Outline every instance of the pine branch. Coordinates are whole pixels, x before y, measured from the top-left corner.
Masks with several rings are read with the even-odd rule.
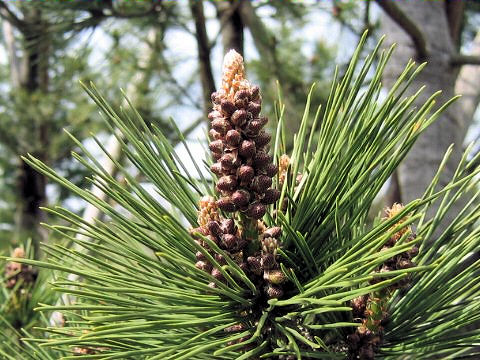
[[[213,95],[212,127],[210,148],[217,162],[211,169],[220,175],[215,190],[196,165],[197,176],[190,175],[167,137],[155,125],[148,126],[132,106],[128,112],[112,108],[92,85],[85,89],[104,114],[108,128],[117,135],[123,152],[156,192],[148,191],[132,174],[132,170],[112,159],[126,181],[119,183],[77,139],[72,138],[84,155],[73,155],[90,174],[89,180],[113,201],[109,202],[70,182],[34,157],[25,160],[33,167],[102,211],[106,220],[90,223],[68,210],[58,207],[46,210],[63,221],[63,225],[47,225],[49,229],[85,250],[81,251],[56,243],[44,245],[48,260],[11,259],[20,263],[44,267],[60,274],[53,283],[54,290],[75,296],[79,302],[68,305],[40,305],[42,311],[63,311],[69,319],[64,328],[50,327],[43,330],[51,335],[43,346],[68,350],[72,347],[83,351],[83,358],[211,359],[241,359],[284,356],[314,358],[379,357],[473,356],[478,353],[473,344],[479,330],[457,331],[480,320],[478,273],[478,259],[471,263],[471,254],[480,246],[480,200],[478,156],[468,161],[468,148],[451,181],[442,188],[438,187],[439,176],[452,151],[448,151],[437,173],[423,197],[403,206],[398,204],[386,211],[386,217],[367,225],[367,213],[378,192],[418,138],[454,99],[433,110],[437,93],[416,109],[412,105],[422,92],[405,92],[422,67],[410,62],[389,93],[380,97],[382,72],[393,50],[380,51],[381,42],[363,62],[359,59],[367,38],[364,34],[342,79],[337,73],[321,120],[319,109],[311,109],[312,86],[291,154],[284,154],[284,107],[281,98],[276,108],[278,124],[273,150],[277,166],[261,167],[272,160],[261,146],[271,138],[261,132],[259,90],[246,80],[241,56],[231,52],[227,57],[221,90]],[[274,176],[272,194],[282,197],[280,203],[265,197],[270,180],[235,183],[236,165],[253,168],[253,176]],[[454,204],[468,190],[472,195],[469,203],[434,243],[433,234]],[[237,132],[246,143],[237,162],[231,161],[239,143]],[[441,203],[431,221],[426,217],[435,202]],[[75,274],[84,281],[70,281],[67,274]],[[106,153],[105,145],[96,138],[97,146]],[[249,169],[238,173],[244,179]],[[73,354],[65,359],[80,358]]]
[[[215,90],[215,84],[212,72],[210,57],[210,47],[205,24],[205,18],[203,8],[203,1],[199,0],[190,0],[189,3],[192,16],[195,20],[196,38],[197,44],[198,58],[200,70],[200,76],[202,85],[203,99],[203,108],[206,117],[211,110],[211,101],[210,96]]]
[[[19,18],[9,7],[4,0],[0,1],[0,17],[9,22],[19,30],[19,31],[23,32],[27,29],[27,24],[24,20]]]
[[[406,15],[394,1],[388,0],[377,0],[377,4],[405,31],[411,39],[416,51],[416,57],[417,61],[421,62],[425,61],[428,57],[427,44],[423,34],[419,27]]]
[[[457,54],[455,54],[450,56],[450,64],[455,67],[457,67],[465,65],[480,65],[480,57],[475,55]]]

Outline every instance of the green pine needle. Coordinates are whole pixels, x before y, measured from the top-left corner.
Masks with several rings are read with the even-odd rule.
[[[382,187],[422,133],[454,99],[432,112],[437,94],[433,94],[420,108],[413,105],[422,90],[407,96],[405,91],[422,67],[410,62],[387,95],[381,98],[381,76],[394,49],[381,50],[381,41],[362,63],[360,56],[366,40],[364,35],[343,77],[337,74],[322,119],[318,109],[310,109],[311,88],[299,131],[296,135],[279,203],[288,202],[285,211],[272,205],[266,219],[283,227],[282,269],[292,285],[284,297],[259,305],[256,301],[259,291],[241,268],[208,238],[203,238],[214,252],[227,257],[227,264],[221,267],[211,254],[193,240],[187,228],[197,226],[198,200],[202,194],[212,194],[211,182],[202,175],[199,163],[194,174],[189,174],[170,142],[158,128],[145,122],[130,104],[130,111],[112,108],[93,85],[83,85],[86,91],[99,107],[112,132],[116,135],[129,162],[151,184],[162,199],[161,203],[138,182],[127,166],[114,161],[125,181],[120,182],[109,174],[78,140],[72,137],[81,152],[72,156],[91,173],[90,182],[108,195],[109,202],[98,198],[90,191],[80,188],[31,155],[23,159],[30,165],[104,213],[107,220],[89,223],[65,208],[45,209],[70,225],[46,225],[76,246],[44,245],[48,261],[16,260],[53,271],[57,277],[51,284],[53,290],[72,296],[76,302],[69,304],[44,302],[38,306],[41,312],[61,311],[66,319],[65,328],[45,326],[48,339],[29,339],[24,343],[37,355],[23,358],[52,359],[51,351],[61,350],[65,359],[244,359],[292,356],[298,358],[341,359],[346,357],[346,339],[362,322],[352,316],[351,300],[363,295],[379,293],[408,278],[412,284],[408,290],[396,290],[388,301],[388,321],[384,327],[384,339],[377,352],[381,358],[477,356],[479,331],[474,326],[480,319],[479,262],[472,257],[480,243],[478,169],[464,156],[453,179],[443,190],[436,187],[437,175],[423,198],[412,202],[392,218],[369,224],[367,216],[372,203]],[[420,247],[415,267],[383,273],[374,272],[386,261],[409,250],[417,243]],[[277,127],[273,151],[276,163],[285,151],[284,106],[280,98],[276,108]],[[440,236],[435,232],[448,210],[466,191],[472,196],[466,207]],[[228,281],[224,283],[195,267],[195,254],[202,251]],[[404,235],[390,248],[381,250],[391,237],[400,232]],[[7,359],[20,358],[19,349],[0,352]],[[425,215],[434,204],[440,204],[435,216],[429,220]],[[72,355],[73,348],[92,349],[92,354]],[[240,323],[246,325],[240,332],[227,332],[228,328]],[[416,229],[417,237],[411,241],[411,225]],[[67,274],[76,274],[79,278],[72,281]],[[97,145],[106,153],[102,143],[96,138]],[[217,288],[208,287],[208,282],[216,282]],[[188,147],[179,131],[179,139]]]

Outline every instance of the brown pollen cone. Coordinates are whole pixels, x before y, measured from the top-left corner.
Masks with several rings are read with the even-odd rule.
[[[278,200],[279,192],[270,188],[272,184],[272,179],[278,171],[267,151],[271,137],[262,129],[269,120],[265,117],[260,115],[262,101],[258,86],[251,85],[245,77],[245,70],[242,56],[231,49],[225,56],[223,68],[222,85],[220,90],[212,94],[213,109],[209,116],[212,125],[210,147],[213,157],[217,162],[212,165],[212,170],[219,178],[215,186],[221,196],[217,202],[218,207],[225,212],[234,212],[239,211],[247,217],[253,219],[261,219],[266,211],[266,206]]]
[[[6,288],[13,289],[17,283],[21,280],[21,287],[24,288],[34,283],[36,279],[38,274],[37,270],[30,265],[20,263],[15,261],[11,261],[6,264],[5,270],[6,284]],[[15,258],[26,258],[25,252],[22,248],[18,247],[13,250],[13,251],[11,256]]]
[[[211,124],[209,149],[215,162],[211,167],[211,172],[217,176],[215,183],[215,197],[207,196],[199,200],[198,227],[191,230],[192,237],[201,248],[197,247],[195,268],[210,275],[208,287],[215,288],[222,283],[228,285],[228,277],[224,276],[230,260],[236,263],[261,292],[255,295],[255,302],[263,304],[270,298],[278,298],[283,296],[285,289],[284,284],[288,281],[280,266],[277,250],[281,245],[281,227],[267,228],[261,219],[266,214],[267,206],[276,203],[280,196],[280,191],[272,187],[272,178],[278,174],[278,167],[273,162],[272,156],[268,154],[271,137],[263,128],[269,120],[260,114],[262,101],[259,88],[250,84],[245,77],[243,58],[236,51],[232,50],[226,54],[223,67],[222,86],[218,91],[212,94],[213,109],[208,116]],[[222,256],[212,249],[211,241],[223,251]],[[234,213],[229,218],[225,217],[225,213]],[[216,261],[209,260],[209,253]]]

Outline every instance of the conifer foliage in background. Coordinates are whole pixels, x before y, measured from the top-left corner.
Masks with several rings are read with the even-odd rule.
[[[321,120],[319,109],[310,109],[311,90],[307,98],[305,112],[291,153],[285,154],[284,107],[281,98],[276,106],[277,128],[273,141],[263,128],[268,120],[261,115],[261,91],[246,80],[241,57],[234,52],[227,55],[222,88],[211,97],[215,107],[210,116],[213,183],[197,163],[196,174],[190,174],[164,135],[155,125],[148,124],[133,110],[113,109],[92,85],[85,89],[103,112],[107,124],[118,137],[127,158],[154,187],[156,194],[147,191],[125,166],[116,163],[126,180],[122,183],[108,174],[82,144],[73,138],[83,153],[73,155],[91,174],[90,181],[107,193],[113,203],[98,199],[90,191],[79,188],[30,155],[26,160],[36,169],[103,211],[107,220],[90,224],[65,208],[45,209],[72,223],[68,226],[47,225],[77,246],[45,245],[46,262],[15,258],[18,263],[50,269],[56,273],[53,289],[69,296],[67,303],[40,304],[39,308],[45,315],[54,310],[64,313],[64,326],[44,327],[45,338],[26,337],[25,358],[52,359],[46,349],[62,351],[65,359],[344,359],[462,357],[479,357],[477,324],[480,319],[478,261],[471,256],[480,244],[478,172],[466,153],[448,186],[438,189],[436,176],[422,198],[405,205],[394,205],[371,226],[367,220],[368,211],[377,193],[421,134],[448,104],[434,110],[435,94],[420,108],[411,107],[419,92],[406,96],[405,89],[423,67],[410,63],[387,95],[380,97],[382,72],[393,50],[380,51],[380,44],[363,61],[358,61],[366,38],[362,38],[344,75],[336,76]],[[434,232],[450,207],[468,191],[471,200],[442,234]],[[441,203],[432,219],[425,216],[433,202]],[[314,130],[306,132],[313,118]]]

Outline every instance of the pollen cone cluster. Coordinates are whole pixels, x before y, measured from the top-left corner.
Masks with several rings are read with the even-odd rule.
[[[413,245],[409,250],[399,254],[385,261],[383,264],[376,272],[383,273],[396,270],[400,270],[414,267],[415,265],[412,260],[417,255],[419,250],[417,245]],[[406,226],[394,233],[380,251],[385,251],[395,246],[402,236],[407,233],[409,234],[405,242],[411,242],[416,238],[416,234],[412,230],[410,226]],[[403,205],[395,203],[392,207],[385,210],[387,217],[384,219],[389,219],[395,216],[404,209]],[[408,275],[398,283],[391,286],[391,290],[398,288],[404,288],[408,286],[410,282],[410,278]],[[393,227],[397,227],[406,221],[408,217],[404,217],[396,223]],[[380,278],[377,278],[376,282],[380,281]],[[371,281],[372,285],[376,281]]]
[[[266,206],[277,201],[280,194],[278,190],[272,188],[272,179],[279,171],[268,152],[270,135],[261,129],[267,124],[267,117],[260,116],[261,100],[259,88],[250,84],[245,78],[243,59],[236,51],[232,50],[225,56],[221,89],[212,94],[213,110],[209,115],[211,121],[210,148],[215,161],[210,170],[219,177],[215,185],[217,199],[208,195],[201,199],[199,206],[198,228],[191,230],[192,235],[200,246],[209,252],[216,261],[209,261],[202,250],[196,253],[196,267],[211,274],[217,281],[209,283],[210,287],[217,287],[218,281],[227,283],[221,268],[227,264],[227,259],[211,250],[205,238],[219,246],[229,258],[235,262],[261,291],[264,298],[280,298],[284,292],[282,285],[286,279],[278,262],[277,250],[281,245],[281,227],[267,228],[261,219],[266,214]]]
[[[259,234],[257,239],[247,239],[241,226],[237,226],[234,220],[229,218],[224,218],[219,214],[217,204],[214,198],[210,196],[206,196],[201,199],[198,221],[199,227],[191,230],[192,235],[197,243],[209,252],[220,266],[225,266],[227,262],[223,255],[218,254],[211,250],[207,242],[202,239],[205,237],[220,247],[249,277],[258,287],[263,289],[268,298],[279,298],[284,294],[281,285],[286,279],[278,264],[277,250],[280,246],[281,227],[266,228],[261,221],[255,221],[257,230]],[[199,269],[209,273],[218,281],[226,282],[222,272],[209,261],[203,252],[199,251],[196,255],[197,262],[195,266]],[[247,251],[247,245],[258,240],[258,246],[252,246],[257,250]],[[208,285],[213,288],[217,286],[214,281]]]
[[[243,57],[232,49],[225,57],[223,70],[222,89],[212,94],[213,110],[209,115],[211,122],[211,129],[209,133],[211,140],[209,147],[216,162],[210,168],[219,178],[216,184],[216,189],[221,195],[217,202],[218,207],[225,212],[229,213],[239,211],[248,217],[254,219],[259,219],[263,217],[266,211],[266,206],[277,201],[280,195],[278,189],[272,189],[272,178],[278,173],[278,167],[272,162],[272,158],[268,153],[268,148],[271,138],[269,134],[262,129],[268,122],[267,117],[260,115],[261,107],[261,97],[258,86],[252,86],[245,78]]]
[[[388,319],[387,304],[394,290],[406,288],[410,284],[410,279],[408,276],[400,281],[382,290],[355,298],[351,302],[354,318],[362,321],[362,325],[357,328],[356,332],[348,336],[348,342],[350,358],[355,359],[373,359],[375,351],[377,350],[383,339],[383,325]],[[415,266],[411,259],[418,254],[418,248],[415,244],[411,249],[386,260],[379,268],[375,270],[375,273],[385,273],[391,271],[410,268]],[[403,235],[408,234],[407,242],[412,241],[416,237],[409,225],[394,233],[380,251],[385,251],[394,246]],[[404,207],[399,204],[395,204],[390,208],[386,208],[387,220],[395,216],[402,211]],[[384,280],[382,277],[376,277],[369,283],[374,284]],[[392,227],[396,227],[404,222],[408,217],[404,217]]]
[[[21,288],[24,288],[33,283],[34,283],[37,277],[37,270],[30,265],[22,264],[17,262],[11,261],[6,264],[5,272],[6,282],[6,288],[13,289],[18,283]],[[25,258],[25,251],[21,248],[15,248],[12,253],[12,257],[17,258]]]

